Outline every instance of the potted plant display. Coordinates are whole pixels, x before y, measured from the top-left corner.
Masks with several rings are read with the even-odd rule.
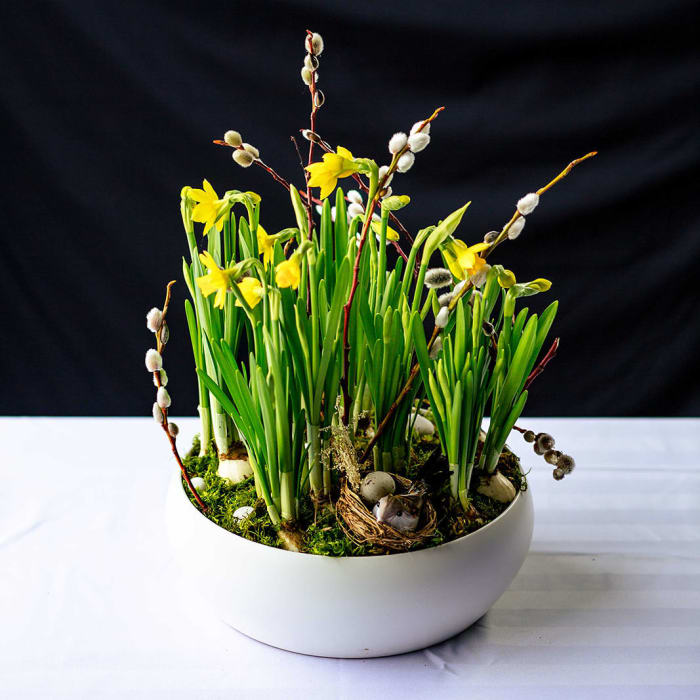
[[[198,390],[199,435],[181,450],[176,425],[169,419],[170,389],[164,364],[172,283],[168,284],[163,305],[146,315],[155,343],[145,356],[157,392],[152,414],[166,436],[177,464],[167,501],[167,522],[174,551],[191,583],[189,590],[237,630],[271,645],[308,654],[342,657],[382,656],[421,648],[459,633],[488,610],[509,585],[527,555],[533,527],[533,500],[518,459],[505,443],[518,430],[561,480],[574,469],[574,459],[558,450],[553,437],[518,425],[533,382],[556,353],[559,339],[549,339],[558,308],[555,300],[537,314],[526,306],[528,297],[550,292],[547,279],[523,280],[494,260],[498,246],[514,244],[544,195],[592,152],[572,162],[550,182],[522,197],[501,228],[469,241],[461,234],[469,203],[415,232],[401,224],[401,210],[412,203],[401,191],[401,179],[430,144],[442,107],[389,138],[386,164],[326,141],[316,122],[326,97],[319,88],[319,65],[324,46],[321,36],[307,31],[301,77],[311,96],[310,122],[295,141],[303,166],[296,186],[279,174],[236,130],[215,142],[228,150],[236,166],[263,168],[285,191],[290,205],[288,227],[276,232],[266,228],[262,197],[243,188],[227,190],[208,182],[181,190],[181,211],[187,247],[181,270],[188,293],[185,310]]]

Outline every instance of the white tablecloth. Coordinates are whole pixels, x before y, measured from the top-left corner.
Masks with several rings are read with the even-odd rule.
[[[163,509],[166,487],[174,466],[164,438],[151,419],[0,419],[0,698],[109,698],[344,699],[406,700],[410,698],[663,698],[700,698],[700,420],[659,420],[531,419],[522,424],[553,433],[560,448],[575,455],[579,467],[562,482],[554,482],[547,467],[514,435],[511,446],[523,455],[535,501],[536,521],[531,553],[513,584],[487,615],[460,636],[421,652],[375,660],[341,660],[307,657],[281,651],[246,638],[216,619],[201,602],[206,591],[182,593],[164,530]],[[195,420],[181,420],[184,441],[197,429]]]

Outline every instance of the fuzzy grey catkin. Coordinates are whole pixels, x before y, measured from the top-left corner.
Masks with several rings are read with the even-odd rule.
[[[452,274],[447,268],[433,268],[426,271],[424,282],[425,286],[429,288],[440,288],[452,284],[453,279]]]

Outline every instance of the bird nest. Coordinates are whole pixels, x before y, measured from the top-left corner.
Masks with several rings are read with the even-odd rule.
[[[358,493],[351,488],[347,480],[343,478],[339,498],[336,504],[339,524],[348,538],[359,544],[371,544],[394,551],[405,551],[428,540],[435,533],[437,524],[437,513],[430,500],[426,498],[416,531],[401,531],[386,524],[378,522],[373,514],[367,507]],[[397,492],[406,492],[412,483],[409,479],[395,474],[391,474],[397,485]]]

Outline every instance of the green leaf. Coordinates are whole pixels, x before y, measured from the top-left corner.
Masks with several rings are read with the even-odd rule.
[[[429,260],[433,253],[452,235],[459,225],[466,210],[471,202],[469,202],[461,208],[453,212],[437,225],[428,238],[425,245],[425,259]]]

